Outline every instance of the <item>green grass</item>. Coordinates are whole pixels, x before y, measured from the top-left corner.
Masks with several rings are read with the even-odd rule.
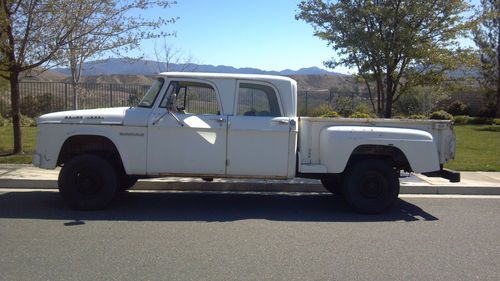
[[[500,171],[500,126],[492,125],[458,125],[454,127],[457,141],[456,159],[449,162],[445,167],[451,169],[461,171]]]
[[[38,130],[36,127],[22,127],[23,141],[24,148],[25,154],[21,155],[14,155],[0,156],[0,163],[25,164],[31,163],[32,154],[35,150],[36,141],[36,137]],[[7,126],[1,127],[0,125],[0,155],[3,155],[11,153],[13,148],[13,133],[12,126]]]
[[[462,171],[500,171],[500,126],[476,125],[458,125],[454,127],[457,139],[457,146],[456,159],[447,164],[445,168]],[[37,128],[33,127],[22,127],[25,155],[20,155],[0,156],[0,163],[31,163],[31,155],[35,149],[35,144]],[[12,126],[0,127],[0,154],[6,154],[12,151],[13,141],[12,130]]]

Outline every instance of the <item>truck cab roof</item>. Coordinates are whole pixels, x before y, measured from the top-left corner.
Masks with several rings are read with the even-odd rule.
[[[280,100],[285,116],[289,117],[293,117],[297,116],[297,82],[289,77],[272,75],[246,74],[214,73],[188,72],[162,72],[158,76],[169,80],[176,79],[191,79],[209,82],[215,86],[220,96],[221,102],[224,109],[225,113],[231,115],[235,99],[236,89],[238,82],[247,82],[261,84],[267,84],[275,88],[277,95]]]

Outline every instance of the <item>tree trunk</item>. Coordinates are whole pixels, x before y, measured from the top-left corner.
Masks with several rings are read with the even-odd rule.
[[[500,118],[500,15],[499,17],[500,10],[500,6],[499,2],[495,1],[496,21],[497,34],[496,57],[497,61],[496,68],[497,73],[496,90],[496,109],[495,116],[496,118]]]
[[[496,63],[497,70],[496,93],[496,110],[495,114],[496,118],[500,118],[500,17],[497,17],[497,24],[498,32],[497,37],[497,49],[496,47],[497,64]],[[496,3],[496,9],[497,13],[500,12],[500,5]]]
[[[19,79],[19,72],[11,72],[10,75],[11,100],[11,112],[13,125],[14,147],[13,154],[19,154],[23,153],[22,135],[21,126],[20,100]]]
[[[391,76],[389,70],[391,69],[388,69],[388,73],[386,76],[387,83],[386,87],[385,91],[386,89],[385,111],[384,118],[391,118],[392,116],[392,110],[393,94],[393,90],[394,84]]]

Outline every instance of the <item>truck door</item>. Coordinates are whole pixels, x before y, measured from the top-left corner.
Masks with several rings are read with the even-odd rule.
[[[227,152],[227,176],[243,176],[286,177],[288,168],[290,128],[290,118],[284,116],[279,96],[275,88],[268,84],[241,80],[237,84],[237,96],[235,100],[235,115],[229,117]]]
[[[147,172],[152,175],[171,174],[200,175],[225,175],[226,161],[227,117],[221,114],[221,109],[218,94],[215,87],[205,82],[180,80],[171,82],[158,108],[152,112],[148,126],[148,157]]]

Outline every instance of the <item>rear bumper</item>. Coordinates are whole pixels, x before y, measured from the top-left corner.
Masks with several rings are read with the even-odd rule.
[[[33,166],[38,167],[40,167],[41,163],[41,156],[37,153],[35,153],[32,158],[32,162]]]
[[[447,179],[451,182],[460,182],[460,172],[455,171],[447,169],[442,168],[441,170],[432,172],[422,173],[424,175],[428,177],[441,177]]]

